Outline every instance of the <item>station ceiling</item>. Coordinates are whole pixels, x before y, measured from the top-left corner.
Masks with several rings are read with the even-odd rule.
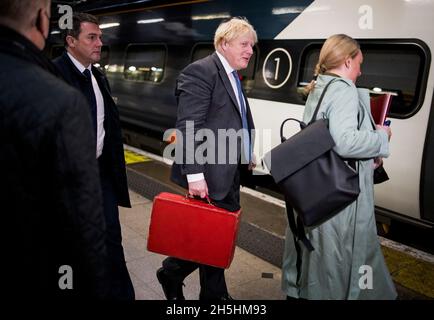
[[[73,7],[87,8],[106,7],[117,5],[133,4],[141,5],[149,3],[162,4],[182,2],[179,0],[120,0],[122,1],[116,0],[52,0],[52,7],[57,7],[57,5],[66,5],[64,4],[70,5]]]
[[[100,10],[110,11],[111,9],[120,8],[126,5],[136,7],[147,6],[152,5],[152,6],[156,5],[171,4],[186,1],[184,0],[119,0],[56,0],[52,0],[52,13],[56,14],[58,5],[70,5],[75,11],[97,12]],[[193,0],[196,1],[205,1],[203,0]]]

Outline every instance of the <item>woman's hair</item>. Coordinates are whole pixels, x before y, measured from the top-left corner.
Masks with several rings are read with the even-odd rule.
[[[317,76],[342,65],[347,58],[355,58],[359,51],[360,51],[360,47],[356,40],[344,34],[337,34],[328,38],[323,45],[321,49],[318,62],[316,65],[314,73],[314,78],[318,77]],[[313,80],[309,85],[305,87],[305,92],[308,93],[314,88],[315,83]]]
[[[222,41],[230,41],[246,33],[250,32],[252,35],[256,44],[257,40],[257,36],[256,32],[252,26],[246,18],[240,17],[234,17],[229,20],[224,22],[220,24],[215,33],[214,41],[214,45],[216,50]]]

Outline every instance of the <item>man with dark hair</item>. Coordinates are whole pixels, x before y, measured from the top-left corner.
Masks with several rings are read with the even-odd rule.
[[[73,16],[73,25],[72,29],[65,29],[63,33],[63,36],[65,48],[68,48],[68,39],[67,41],[68,36],[72,37],[73,38],[78,39],[82,30],[81,29],[81,23],[91,23],[95,25],[99,25],[99,23],[98,18],[90,14],[77,12]]]
[[[102,43],[101,38],[102,34],[96,17],[85,13],[73,13],[73,30],[67,30],[65,37],[66,52],[53,61],[63,76],[70,84],[78,89],[86,96],[92,117],[93,128],[96,145],[96,156],[98,160],[103,197],[104,212],[107,228],[107,240],[108,262],[110,282],[110,298],[118,300],[134,300],[135,296],[134,289],[126,265],[122,243],[118,206],[131,207],[129,198],[119,116],[117,108],[111,96],[109,84],[105,76],[96,68],[91,65],[100,60]]]
[[[1,278],[2,289],[8,297],[53,298],[105,298],[107,294],[105,228],[97,163],[93,154],[95,147],[94,141],[88,138],[92,136],[92,126],[85,98],[76,90],[59,79],[55,66],[41,54],[49,32],[50,0],[1,0],[0,5],[0,197],[2,208],[2,254],[3,258]],[[12,230],[12,234],[6,235],[6,230]]]

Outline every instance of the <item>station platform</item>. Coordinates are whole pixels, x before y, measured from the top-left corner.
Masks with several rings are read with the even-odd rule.
[[[243,211],[235,254],[231,267],[225,271],[229,293],[237,300],[285,300],[286,296],[281,289],[281,265],[284,241],[284,234],[287,224],[283,203],[279,200],[250,189],[241,188],[241,204]],[[127,263],[136,291],[136,300],[163,300],[164,294],[155,274],[165,256],[148,252],[146,246],[153,197],[161,192],[169,192],[185,194],[185,190],[170,182],[170,165],[155,157],[135,148],[125,146],[125,153],[132,208],[120,208],[120,217],[122,226],[123,242]],[[383,253],[398,291],[398,300],[434,300],[434,256],[384,238],[380,237]],[[185,280],[184,294],[187,300],[197,300],[200,288],[198,271],[196,271]]]

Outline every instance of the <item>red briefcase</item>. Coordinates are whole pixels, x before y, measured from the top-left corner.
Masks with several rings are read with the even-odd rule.
[[[241,211],[231,212],[200,200],[164,192],[157,195],[154,199],[148,238],[147,249],[150,251],[191,261],[222,268],[228,268],[232,262],[239,224]]]

